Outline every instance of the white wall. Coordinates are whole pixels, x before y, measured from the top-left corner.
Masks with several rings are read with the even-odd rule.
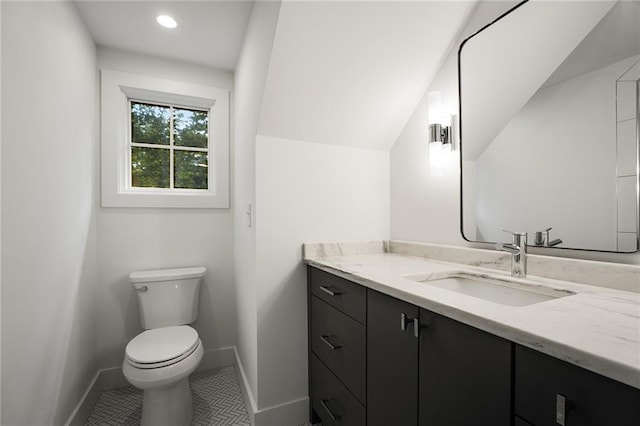
[[[263,408],[303,398],[307,395],[307,371],[306,276],[301,247],[304,242],[389,239],[389,152],[259,136],[257,142],[256,165],[257,197],[256,202],[258,301],[258,384],[259,406]]]
[[[426,134],[427,115],[426,92],[424,97],[393,147],[391,154],[391,238],[395,239],[447,244],[459,246],[493,247],[485,244],[470,244],[462,238],[460,230],[460,191],[458,163],[459,159],[459,151],[455,153],[445,166],[444,177],[429,177]],[[515,3],[512,2],[481,2],[474,12],[466,27],[427,91],[442,91],[444,109],[456,114],[458,108],[457,65],[457,48],[466,37],[492,21]],[[608,261],[640,264],[640,254],[628,254],[602,253],[548,249],[542,252],[552,255]],[[533,248],[532,253],[540,252]]]
[[[241,53],[236,69],[235,78],[235,119],[233,123],[235,138],[233,161],[234,187],[235,194],[233,198],[234,212],[233,236],[234,240],[234,256],[233,265],[235,274],[237,325],[237,347],[239,358],[248,382],[250,397],[254,406],[258,388],[257,333],[257,303],[255,226],[248,227],[247,207],[248,203],[255,204],[255,149],[257,130],[264,89],[280,6],[280,2],[255,2]],[[249,219],[254,220],[255,215]]]
[[[2,2],[2,123],[2,265],[2,387],[2,425],[31,425],[60,424],[66,420],[96,372],[94,297],[97,274],[96,225],[97,179],[97,77],[94,45],[71,3],[65,2]]]
[[[617,243],[616,221],[616,92],[613,83],[637,60],[637,56],[539,90],[506,126],[477,160],[477,196],[476,213],[479,232],[486,241],[498,241],[504,238],[503,229],[520,229],[530,233],[552,227],[551,238],[561,238],[564,246],[615,251]],[[530,192],[523,193],[521,188],[528,188]]]
[[[142,209],[100,208],[98,216],[99,285],[96,296],[98,301],[94,314],[98,320],[98,348],[100,368],[117,367],[121,365],[125,347],[129,340],[141,331],[137,301],[127,277],[132,271],[202,265],[208,269],[201,288],[199,318],[194,325],[198,331],[206,351],[235,345],[235,306],[230,301],[235,299],[233,280],[233,212],[229,209]],[[230,72],[100,48],[98,52],[98,66],[103,68],[217,87],[233,91],[233,76]]]

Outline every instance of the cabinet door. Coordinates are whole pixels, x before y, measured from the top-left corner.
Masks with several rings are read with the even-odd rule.
[[[421,309],[420,314],[421,330],[419,344],[419,424],[423,426],[463,426],[476,425],[509,426],[512,420],[511,387],[512,343],[490,334],[434,313]]]
[[[413,318],[418,318],[419,308],[410,304],[369,289],[368,294],[367,325],[367,412],[368,426],[379,426],[399,425],[406,426],[417,425],[418,355],[418,340],[415,336]]]
[[[606,425],[625,426],[640,426],[640,390],[634,388],[533,350],[517,345],[515,353],[515,408],[516,414],[537,426],[602,426]]]

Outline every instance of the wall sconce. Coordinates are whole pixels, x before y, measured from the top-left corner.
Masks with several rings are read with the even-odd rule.
[[[441,99],[441,93],[436,91],[427,94],[428,120],[429,162],[430,176],[442,176],[446,152],[452,151],[453,147],[453,132],[451,124],[451,117],[447,120],[442,112]]]

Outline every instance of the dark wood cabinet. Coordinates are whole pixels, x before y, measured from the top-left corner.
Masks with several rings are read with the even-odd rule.
[[[321,420],[323,425],[368,426],[485,426],[640,426],[640,390],[636,389],[446,317],[365,287],[330,273],[310,267],[308,273],[310,419],[314,423]]]
[[[366,426],[366,288],[342,278],[314,268],[308,269],[309,362],[310,419],[312,423],[321,421],[323,425]]]
[[[477,425],[510,426],[512,417],[511,402],[511,388],[512,343],[508,341],[446,317],[421,309],[420,314],[421,328],[419,354],[419,424],[425,426],[460,426]]]
[[[517,415],[535,426],[610,426],[640,426],[640,391],[634,388],[525,347],[517,345],[515,355],[515,411]]]
[[[410,304],[369,289],[367,299],[367,417],[369,426],[409,425],[417,425],[418,403],[418,340],[416,336],[414,326],[418,326],[419,308]]]

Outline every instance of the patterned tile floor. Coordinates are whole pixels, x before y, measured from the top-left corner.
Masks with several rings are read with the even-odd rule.
[[[192,374],[190,379],[193,396],[194,413],[192,425],[201,426],[208,425],[223,426],[250,426],[250,422],[234,367],[228,366],[217,370],[213,370]],[[142,391],[132,386],[103,392],[87,422],[86,425],[140,425],[142,402]]]

